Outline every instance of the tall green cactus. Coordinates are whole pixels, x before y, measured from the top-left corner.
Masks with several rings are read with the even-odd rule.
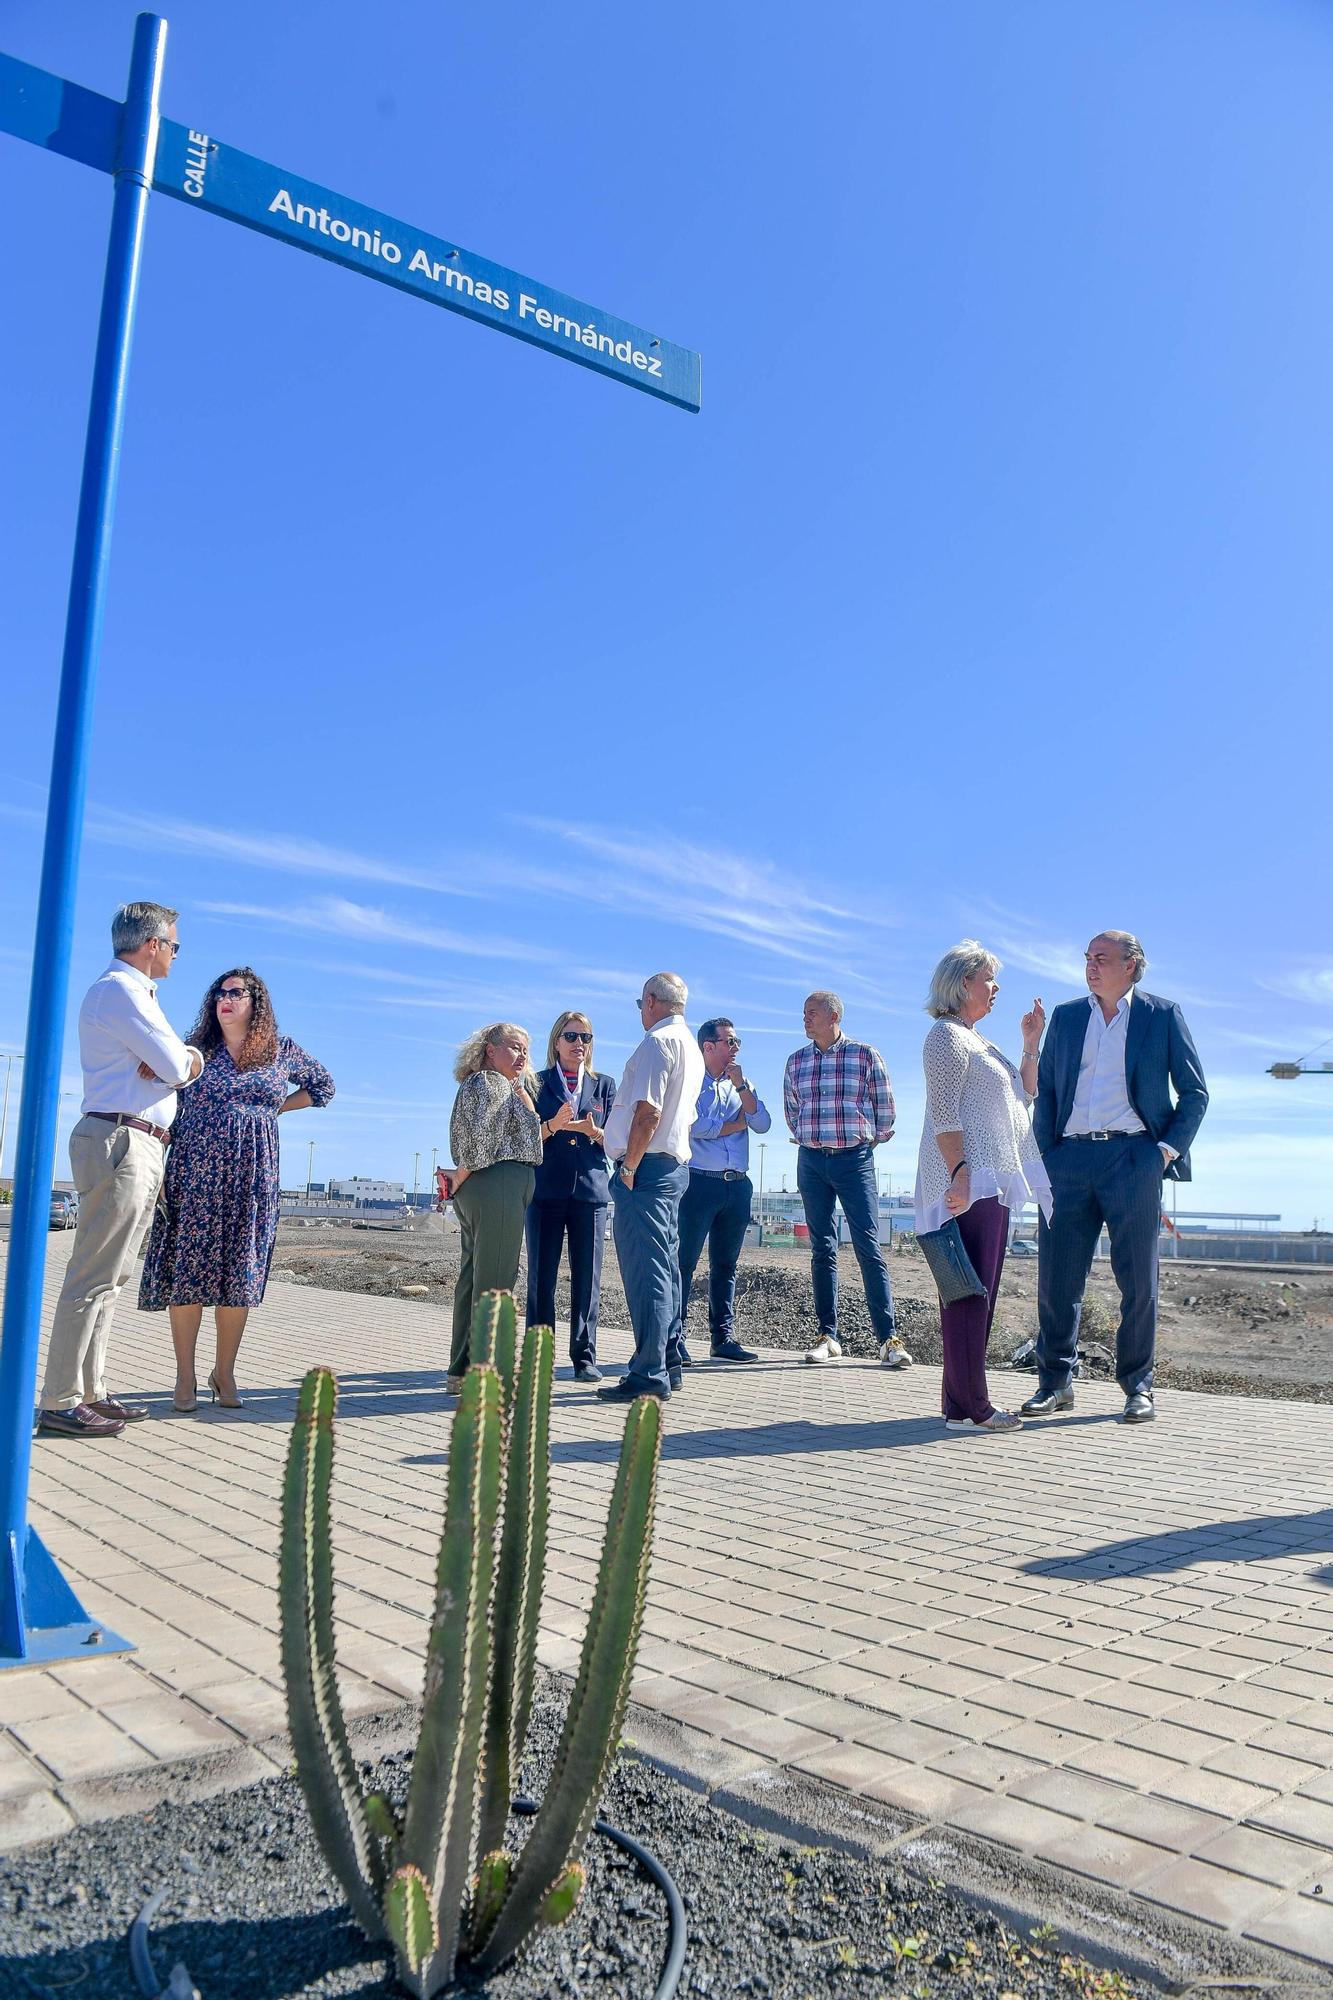
[[[451,1436],[446,1507],[428,1652],[421,1735],[401,1828],[384,1798],[362,1792],[338,1700],[334,1662],[329,1504],[336,1384],[328,1370],[313,1370],[302,1383],[284,1487],[280,1580],[283,1661],[297,1770],[324,1854],[367,1935],[392,1939],[401,1981],[422,2000],[443,1992],[463,1966],[483,1974],[508,1961],[536,1925],[561,1923],[570,1915],[584,1882],[580,1857],[622,1723],[646,1594],[660,1438],[660,1404],[641,1398],[629,1410],[582,1660],[544,1803],[520,1857],[503,1852],[509,1802],[530,1718],[549,1511],[549,1437],[554,1338],[548,1328],[529,1328],[518,1351],[513,1296],[490,1292],[478,1307],[473,1330],[474,1365],[465,1377]]]

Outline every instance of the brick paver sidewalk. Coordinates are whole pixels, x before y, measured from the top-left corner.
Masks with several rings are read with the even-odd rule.
[[[1087,1385],[1073,1414],[1005,1438],[946,1433],[938,1417],[938,1370],[891,1374],[858,1360],[816,1370],[771,1352],[753,1366],[696,1368],[669,1409],[654,1570],[634,1698],[684,1725],[687,1744],[728,1744],[728,1775],[777,1764],[883,1803],[910,1817],[983,1837],[1217,1925],[1333,1965],[1333,1444],[1327,1410],[1298,1404],[1167,1393],[1156,1425],[1124,1428],[1114,1387]],[[0,1677],[0,1799],[7,1842],[37,1838],[105,1807],[112,1777],[136,1793],[165,1760],[224,1750],[237,1777],[264,1767],[253,1745],[283,1753],[274,1584],[279,1479],[297,1380],[311,1362],[331,1363],[342,1380],[336,1482],[339,1647],[348,1711],[364,1716],[418,1696],[443,1491],[445,1317],[436,1307],[275,1283],[242,1348],[243,1412],[161,1417],[102,1445],[36,1442],[33,1517],[92,1612],[139,1644],[134,1655]],[[622,1422],[564,1369],[555,1393],[553,1534],[541,1657],[562,1670],[575,1662]],[[123,1309],[113,1339],[116,1393],[153,1396],[169,1412],[170,1348],[166,1319]],[[49,1302],[68,1246],[52,1242]],[[624,1359],[625,1336],[607,1335],[606,1356]]]

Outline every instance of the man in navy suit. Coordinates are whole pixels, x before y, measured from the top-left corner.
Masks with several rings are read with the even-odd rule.
[[[1101,1229],[1108,1231],[1111,1265],[1122,1299],[1116,1346],[1116,1375],[1126,1398],[1126,1422],[1152,1420],[1162,1178],[1190,1180],[1189,1149],[1207,1108],[1208,1094],[1197,1053],[1178,1004],[1138,990],[1147,962],[1137,937],[1115,929],[1096,935],[1085,954],[1089,998],[1055,1008],[1040,1058],[1033,1128],[1052,1184],[1053,1218],[1040,1226],[1038,1389],[1022,1407],[1023,1416],[1043,1416],[1072,1407],[1078,1328],[1085,1288]]]

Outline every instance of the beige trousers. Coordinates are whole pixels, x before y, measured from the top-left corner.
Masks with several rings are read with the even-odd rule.
[[[69,1148],[73,1180],[80,1196],[79,1219],[67,1272],[55,1310],[41,1400],[43,1409],[65,1409],[106,1398],[105,1366],[110,1329],[121,1290],[133,1275],[138,1252],[150,1223],[165,1171],[165,1148],[151,1135],[84,1116],[73,1129]]]

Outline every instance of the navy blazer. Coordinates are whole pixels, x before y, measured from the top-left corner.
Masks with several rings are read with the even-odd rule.
[[[536,1169],[534,1202],[571,1199],[604,1205],[609,1202],[609,1172],[603,1145],[581,1134],[572,1134],[566,1130],[551,1135],[544,1143],[542,1164]],[[582,1118],[591,1108],[598,1126],[604,1127],[616,1093],[615,1079],[602,1073],[591,1078],[585,1069],[583,1073],[576,1115]],[[553,1118],[567,1098],[554,1066],[538,1073],[537,1114],[543,1122]]]
[[[1166,1176],[1187,1182],[1191,1177],[1189,1150],[1210,1101],[1197,1051],[1177,1004],[1135,988],[1130,1004],[1126,1043],[1126,1081],[1128,1100],[1154,1141],[1168,1143],[1180,1156],[1165,1168]],[[1058,1143],[1073,1108],[1089,1015],[1087,999],[1063,1003],[1053,1011],[1039,1062],[1038,1091],[1033,1114],[1034,1133],[1043,1155]]]

